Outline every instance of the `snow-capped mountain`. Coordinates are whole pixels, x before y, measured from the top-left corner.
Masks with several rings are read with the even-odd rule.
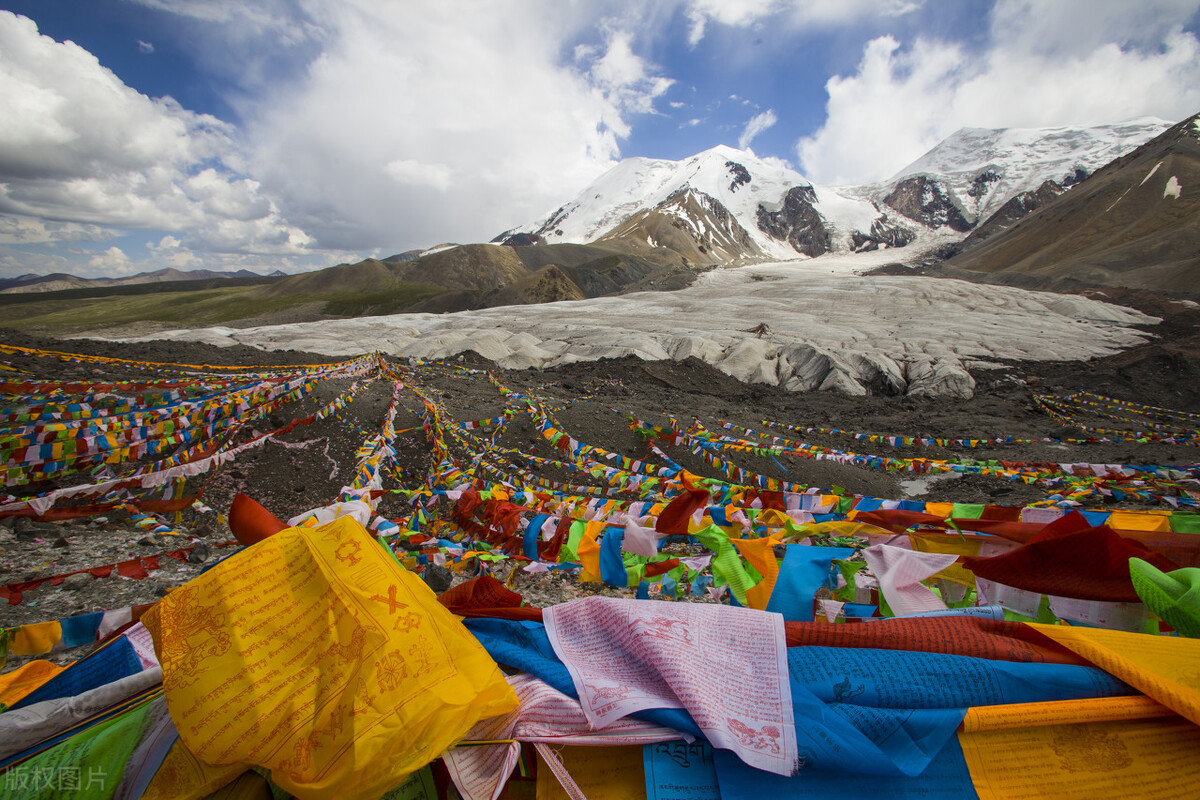
[[[1175,125],[1143,145],[1110,162],[1074,188],[1042,198],[1039,209],[1010,225],[997,213],[963,240],[960,253],[946,263],[947,268],[1004,275],[1007,280],[1019,275],[1024,283],[1048,288],[1068,281],[1194,293],[1200,261],[1200,197],[1194,189],[1200,182],[1200,115],[1195,115]]]
[[[785,194],[794,187],[811,187],[810,181],[778,160],[759,159],[750,152],[721,145],[681,161],[628,157],[595,181],[572,200],[544,218],[500,235],[499,240],[516,233],[527,233],[548,242],[595,242],[621,226],[625,235],[636,235],[658,245],[653,230],[633,232],[625,223],[636,215],[655,211],[654,219],[676,218],[702,240],[706,234],[715,239],[737,240],[747,238],[745,257],[795,258],[796,251],[757,226],[757,208],[778,209]],[[712,209],[724,208],[726,219],[715,219],[722,214]],[[736,222],[737,228],[728,227],[730,222]]]
[[[1144,118],[1123,123],[1083,128],[1007,129],[961,129],[887,181],[863,186],[837,187],[817,186],[779,159],[756,157],[753,152],[720,145],[680,161],[643,158],[626,158],[568,202],[543,218],[500,235],[493,241],[517,244],[570,242],[591,243],[619,237],[673,250],[695,265],[812,257],[821,254],[904,246],[918,239],[960,239],[1015,197],[1022,200],[1006,209],[1006,215],[1036,207],[1034,194],[1071,187],[1114,158],[1131,151],[1170,126],[1166,121]]]
[[[1128,154],[1168,128],[1172,123],[1158,118],[1144,117],[1120,123],[1083,127],[1018,128],[1001,129],[965,128],[954,133],[873,191],[878,199],[914,178],[925,178],[949,191],[960,203],[963,216],[972,224],[985,220],[1013,197],[1028,192],[1036,192],[1047,180],[1069,188],[1118,157]]]

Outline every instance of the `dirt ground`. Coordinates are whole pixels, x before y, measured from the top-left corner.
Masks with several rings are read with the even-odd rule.
[[[787,392],[776,387],[743,384],[694,359],[683,362],[643,362],[635,358],[578,364],[546,371],[500,371],[474,354],[420,369],[415,384],[442,402],[455,423],[499,416],[506,400],[482,373],[466,374],[459,368],[488,369],[510,390],[542,399],[573,438],[634,458],[647,457],[646,443],[630,429],[623,412],[660,426],[672,416],[686,427],[695,417],[714,432],[726,421],[762,432],[764,420],[788,426],[834,428],[849,432],[946,439],[1016,438],[1038,441],[967,448],[873,443],[841,433],[773,431],[774,435],[821,447],[887,457],[1170,465],[1179,467],[1197,462],[1192,446],[1155,441],[1068,443],[1049,441],[1096,436],[1078,427],[1063,426],[1037,406],[1035,395],[1087,391],[1135,403],[1200,414],[1200,313],[1193,305],[1139,292],[1119,299],[1164,319],[1151,342],[1121,354],[1088,362],[1022,363],[976,373],[977,396],[967,401]],[[25,593],[21,604],[0,606],[0,626],[7,627],[155,601],[234,548],[220,546],[232,538],[216,515],[188,510],[170,521],[178,535],[152,535],[135,525],[124,510],[65,523],[0,517],[0,585],[192,547],[182,560],[167,557],[144,579],[78,577],[57,587],[47,583]],[[391,385],[381,379],[364,388],[340,415],[291,431],[188,483],[187,493],[198,493],[213,512],[226,512],[235,493],[245,492],[283,519],[332,502],[354,475],[357,447],[379,430],[391,400]],[[914,475],[795,456],[738,455],[730,458],[737,466],[781,480],[883,498],[1023,505],[1046,498],[1048,487],[970,474],[913,485]],[[287,365],[329,362],[329,357],[292,351],[266,353],[242,346],[220,348],[185,342],[124,344],[85,340],[58,341],[5,331],[0,340],[8,344],[143,361],[219,365]],[[42,379],[101,382],[181,375],[179,370],[161,367],[150,372],[124,365],[65,362],[54,358],[0,354],[0,380]],[[431,463],[414,393],[405,390],[396,419],[396,460],[384,488],[417,488]],[[539,466],[526,458],[555,456],[527,415],[512,419],[499,443],[522,452],[513,461],[548,479],[604,486],[586,474]],[[306,399],[282,409],[253,426],[263,433],[309,414],[347,388],[349,381],[328,381]],[[570,599],[581,590],[569,581],[522,573],[513,586],[536,605]],[[664,447],[670,457],[694,473],[725,478],[685,447]],[[90,479],[85,473],[49,483],[0,489],[16,499]],[[1137,429],[1150,417],[1140,416],[1136,423],[1085,414],[1077,422],[1094,427]],[[406,513],[401,497],[384,498],[379,512],[388,517]],[[1092,505],[1146,507],[1144,503],[1097,498]],[[6,670],[21,662],[10,657]]]

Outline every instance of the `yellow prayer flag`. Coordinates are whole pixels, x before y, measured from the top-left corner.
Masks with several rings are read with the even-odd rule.
[[[944,518],[950,517],[953,513],[954,509],[954,503],[948,502],[927,502],[925,508],[925,512],[929,514]]]
[[[1200,728],[1187,721],[1177,718],[1012,728],[957,735],[979,800],[1095,800],[1099,798],[1193,798],[1200,781]]]
[[[200,800],[234,781],[249,768],[245,765],[237,764],[222,766],[207,765],[189,751],[181,740],[176,740],[141,796],[141,800]]]
[[[36,660],[27,663],[13,671],[0,676],[0,704],[11,707],[55,676],[65,668],[46,660]]]
[[[638,800],[646,797],[645,773],[642,746],[619,746],[597,747],[571,746],[554,749],[563,766],[584,796],[590,800]],[[567,800],[571,797],[562,786],[552,770],[539,753],[537,767],[536,794],[537,800]]]
[[[1196,724],[1200,726],[1200,640],[1173,636],[1157,636],[1106,629],[1062,626],[1026,623],[1036,630]]]
[[[45,622],[24,625],[19,628],[10,646],[10,652],[15,655],[37,655],[48,653],[61,641],[62,631],[60,622],[54,620]]]
[[[289,528],[246,549],[171,593],[143,616],[163,668],[166,700],[183,742],[196,757],[211,765],[250,764],[269,768],[276,783],[301,798],[375,799],[450,746],[480,719],[514,710],[518,701],[491,657],[418,578],[406,571],[351,517],[342,517],[320,528]]]
[[[1170,531],[1170,516],[1152,511],[1115,511],[1110,514],[1106,524],[1111,528],[1118,530],[1141,531]]]
[[[773,548],[781,541],[773,536],[764,538],[743,540],[734,539],[730,541],[748,563],[762,575],[762,579],[753,587],[746,590],[746,595],[749,607],[760,610],[765,610],[778,578],[779,570],[779,561],[776,557]]]
[[[600,566],[600,554],[601,548],[597,538],[603,531],[606,523],[602,520],[587,521],[582,537],[577,546],[576,551],[582,566],[579,582],[599,582],[601,573]]]
[[[1015,728],[1087,723],[1100,723],[1177,717],[1174,711],[1143,695],[1102,697],[983,706],[968,708],[960,729],[966,733]]]
[[[982,539],[975,537],[966,538],[953,534],[916,534],[910,533],[909,538],[913,549],[919,552],[940,553],[971,556],[979,556]],[[936,573],[933,577],[953,581],[975,589],[975,574],[960,564],[955,563]]]

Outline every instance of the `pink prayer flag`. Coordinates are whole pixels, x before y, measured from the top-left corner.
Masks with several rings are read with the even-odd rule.
[[[731,750],[750,766],[781,775],[790,775],[797,766],[797,749],[782,615],[720,605],[651,602],[592,596],[545,609],[544,618],[551,644],[568,669],[579,695],[582,709],[594,727],[601,729],[636,711],[655,708],[685,708],[715,747]]]
[[[862,550],[865,561],[878,581],[881,593],[896,616],[933,611],[944,610],[948,607],[928,588],[920,583],[957,561],[957,556],[953,554],[927,553],[908,550],[888,545],[878,544]]]

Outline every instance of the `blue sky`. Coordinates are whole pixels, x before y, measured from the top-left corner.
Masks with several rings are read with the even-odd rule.
[[[451,241],[479,241],[542,216],[625,156],[680,159],[717,144],[748,147],[759,156],[782,159],[821,185],[886,179],[959,127],[1030,127],[1111,122],[1147,114],[1174,121],[1200,110],[1200,0],[751,0],[223,0],[0,0],[0,277],[61,271],[84,275],[118,275],[165,267],[297,271]]]

